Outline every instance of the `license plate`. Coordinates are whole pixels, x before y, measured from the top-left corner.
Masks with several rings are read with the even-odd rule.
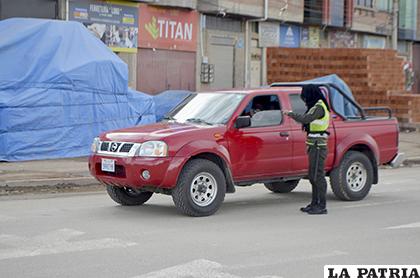
[[[115,172],[115,160],[109,159],[104,159],[104,157],[101,161],[101,170],[107,172]]]

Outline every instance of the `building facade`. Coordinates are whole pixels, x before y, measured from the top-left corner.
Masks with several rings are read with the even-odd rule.
[[[115,1],[89,0],[22,0],[10,1],[0,0],[0,19],[16,16],[26,16],[80,21],[93,32],[128,64],[130,75],[129,85],[138,90],[153,94],[165,90],[202,90],[229,88],[256,87],[266,84],[266,47],[302,48],[392,48],[393,22],[398,20],[398,53],[407,60],[407,72],[412,72],[412,86],[414,91],[420,91],[420,10],[420,6],[416,0],[397,1],[398,19],[394,15],[394,0],[192,0],[137,0]],[[105,18],[112,19],[111,23],[105,23]]]

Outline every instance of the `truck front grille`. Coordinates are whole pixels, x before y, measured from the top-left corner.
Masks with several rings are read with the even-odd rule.
[[[120,151],[120,152],[124,152],[128,153],[131,149],[134,144],[132,143],[125,143],[121,146]]]
[[[135,152],[139,148],[141,144],[137,143],[124,142],[108,141],[103,141],[100,143],[100,147],[98,153],[101,154],[113,156],[117,156],[130,157],[134,156]]]

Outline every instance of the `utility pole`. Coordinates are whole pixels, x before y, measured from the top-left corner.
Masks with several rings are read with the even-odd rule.
[[[58,14],[58,19],[63,20],[68,20],[68,1],[70,0],[58,0],[57,2],[58,8],[57,6]]]
[[[393,0],[392,15],[392,48],[395,50],[397,50],[398,46],[398,19],[399,5],[399,1],[397,0]]]

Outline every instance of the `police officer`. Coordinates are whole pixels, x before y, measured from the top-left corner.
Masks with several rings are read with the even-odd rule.
[[[326,203],[326,197],[327,185],[324,168],[327,155],[328,130],[330,114],[330,110],[327,102],[319,87],[315,85],[309,84],[307,85],[303,85],[302,92],[300,96],[307,106],[307,110],[305,114],[298,114],[291,111],[284,111],[283,113],[289,116],[298,122],[302,124],[302,129],[307,132],[307,150],[309,162],[309,171],[308,175],[312,188],[312,202],[306,206],[301,208],[301,211],[310,214],[327,214]]]

